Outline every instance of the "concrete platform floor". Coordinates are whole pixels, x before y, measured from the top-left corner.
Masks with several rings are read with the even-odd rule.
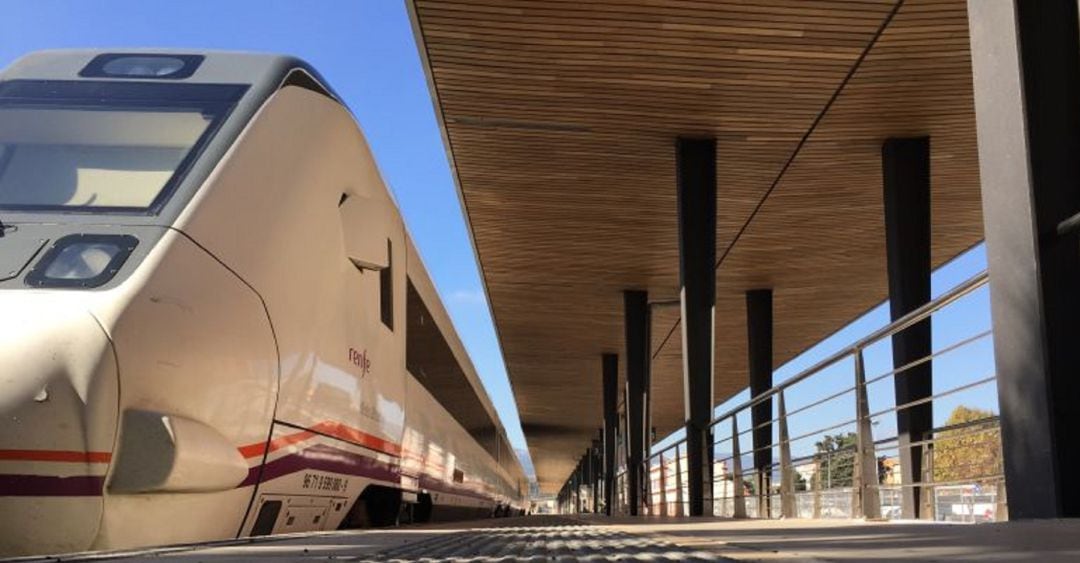
[[[613,529],[594,523],[556,516],[529,516],[523,517],[371,530],[288,535],[219,542],[194,546],[178,546],[123,552],[76,554],[68,556],[22,559],[18,561],[121,561],[127,563],[138,561],[186,562],[255,561],[324,561],[419,562],[424,561],[497,562],[648,561],[716,561],[718,557],[707,552],[678,546],[658,538]]]
[[[826,561],[849,562],[878,561],[995,561],[1080,562],[1080,520],[1050,520],[971,525],[927,522],[868,522],[848,520],[744,520],[719,519],[602,517],[584,516],[580,520],[602,525],[608,529],[640,534],[686,547],[709,552],[719,557],[739,561]]]
[[[858,521],[768,521],[719,519],[531,516],[527,517],[383,529],[267,537],[195,546],[180,546],[120,553],[103,553],[32,559],[38,561],[134,561],[165,560],[170,562],[266,561],[395,561],[400,562],[457,561],[482,563],[528,561],[778,561],[788,563],[808,561],[1042,561],[1080,561],[1080,520],[1066,520],[974,525],[927,523],[866,523]]]

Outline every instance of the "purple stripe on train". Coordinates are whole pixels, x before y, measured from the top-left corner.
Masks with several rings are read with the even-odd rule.
[[[105,478],[104,476],[72,476],[66,477],[38,475],[0,475],[0,496],[101,496]]]
[[[376,480],[398,484],[400,480],[400,468],[395,464],[381,461],[360,453],[354,453],[324,444],[317,444],[302,451],[284,456],[269,462],[264,466],[261,478],[262,482],[306,470],[314,470],[365,477]],[[483,500],[494,500],[492,496],[457,484],[453,484],[426,474],[421,474],[418,479],[420,489],[463,496]],[[260,479],[259,472],[260,466],[250,468],[247,478],[238,487],[254,485]]]
[[[491,495],[482,493],[461,485],[453,484],[441,479],[424,474],[421,474],[418,480],[419,488],[430,491],[457,495],[482,500],[491,501],[495,499]]]
[[[327,445],[317,444],[299,452],[286,455],[268,462],[261,469],[261,481],[265,482],[280,477],[305,470],[315,470],[341,474],[365,477],[385,482],[398,483],[400,471],[396,464],[382,461],[362,454],[350,452]],[[253,485],[260,480],[260,465],[249,469],[248,477],[237,487],[243,487]]]
[[[263,482],[306,470],[313,470],[348,475],[365,477],[375,480],[397,484],[400,479],[400,469],[396,464],[382,461],[363,454],[355,453],[322,444],[318,444],[303,450],[275,459],[262,466],[251,467],[246,478],[236,488],[251,486],[261,479]],[[105,476],[77,476],[67,477],[36,475],[0,475],[0,496],[102,496]],[[464,496],[484,500],[493,500],[491,496],[457,484],[452,484],[422,473],[417,481],[421,489]]]

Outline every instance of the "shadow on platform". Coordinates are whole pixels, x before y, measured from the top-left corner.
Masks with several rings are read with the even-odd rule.
[[[976,525],[923,522],[877,522],[817,520],[741,520],[721,519],[601,517],[583,516],[581,521],[629,533],[645,534],[686,547],[741,561],[773,560],[886,561],[1080,561],[1080,520],[1048,520]]]

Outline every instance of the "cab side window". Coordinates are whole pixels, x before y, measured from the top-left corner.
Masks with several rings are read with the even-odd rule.
[[[379,271],[380,293],[380,303],[381,319],[383,324],[392,331],[394,330],[393,297],[393,266],[392,243],[388,238],[387,243],[387,266]]]

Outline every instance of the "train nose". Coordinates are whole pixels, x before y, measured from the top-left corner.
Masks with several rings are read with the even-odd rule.
[[[115,357],[105,332],[85,309],[66,302],[57,292],[0,291],[0,438],[0,556],[69,552],[88,549],[96,535],[102,511],[102,488],[111,457],[116,428],[118,385]]]

